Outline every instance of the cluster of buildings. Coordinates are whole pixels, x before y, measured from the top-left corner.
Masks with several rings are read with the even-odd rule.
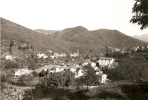
[[[96,62],[91,61],[88,59],[84,61],[83,62],[81,65],[77,64],[72,64],[67,67],[67,65],[46,65],[37,69],[33,70],[29,70],[28,68],[19,69],[15,72],[14,77],[19,77],[23,75],[29,75],[27,74],[33,75],[31,74],[33,71],[37,71],[35,72],[40,73],[42,70],[47,71],[48,69],[49,73],[54,73],[63,72],[67,69],[68,69],[73,73],[75,74],[75,78],[80,78],[80,77],[85,75],[86,73],[87,72],[83,69],[85,69],[84,67],[89,64],[91,64],[91,66],[94,70],[96,75],[99,77],[102,84],[106,82],[108,79],[107,80],[107,75],[102,72],[101,69],[107,66],[109,68],[107,69],[114,68],[113,66],[115,61],[115,59],[114,58],[100,57],[98,61]],[[48,54],[40,53],[36,54],[39,59],[41,58],[45,59],[48,58],[52,58],[52,59],[61,57],[65,57],[68,56],[64,53],[58,53],[56,52],[54,53],[50,50]],[[76,53],[69,54],[69,56],[73,58],[78,57],[79,57],[79,52],[78,49]],[[5,58],[7,60],[12,60],[14,57],[11,55],[6,55]],[[100,65],[98,66],[97,67],[97,62]]]
[[[63,72],[68,69],[69,70],[73,73],[75,74],[75,78],[80,78],[82,76],[86,75],[85,65],[86,67],[89,63],[93,69],[94,69],[95,73],[99,78],[101,83],[103,84],[104,83],[108,80],[107,77],[107,75],[102,72],[104,71],[101,71],[101,67],[100,66],[104,66],[113,65],[113,64],[115,60],[116,59],[110,58],[100,57],[100,58],[97,62],[93,62],[89,60],[85,60],[82,64],[78,65],[80,64],[72,64],[68,66],[66,65],[46,65],[37,69],[33,70],[29,70],[28,68],[20,69],[15,72],[15,79],[18,76],[19,77],[23,75],[27,75],[32,73],[33,71],[37,71],[35,72],[40,73],[42,70],[47,71],[47,69],[49,73],[54,73]],[[97,63],[99,63],[99,66],[98,68]]]
[[[54,59],[55,58],[66,57],[67,56],[66,53],[59,53],[55,52],[54,54],[51,50],[49,51],[50,55],[49,55],[42,53],[38,53],[37,56],[39,58],[44,58],[42,59],[50,58]],[[69,54],[71,58],[72,57],[78,57],[79,56],[79,52],[78,49],[76,53]]]
[[[139,51],[148,51],[148,45],[144,45],[146,46],[139,46],[131,48],[136,52]]]
[[[112,52],[119,52],[123,54],[124,53],[128,53],[126,52],[130,53],[132,51],[138,52],[139,51],[148,51],[148,45],[143,46],[141,45],[139,46],[134,46],[129,49],[124,49],[126,50],[122,49],[116,48],[111,51]]]

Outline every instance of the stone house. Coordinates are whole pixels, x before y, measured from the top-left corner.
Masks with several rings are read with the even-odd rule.
[[[104,57],[100,57],[99,61],[96,61],[100,64],[98,65],[105,66],[112,65],[114,63],[115,59],[113,58]]]

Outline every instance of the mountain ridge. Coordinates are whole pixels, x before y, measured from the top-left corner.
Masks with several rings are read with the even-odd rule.
[[[61,52],[72,53],[77,51],[75,50],[78,50],[83,54],[87,53],[91,48],[93,50],[91,51],[105,53],[105,48],[106,46],[116,48],[122,48],[134,46],[143,45],[147,45],[148,43],[135,39],[124,34],[116,30],[101,29],[90,31],[84,27],[82,26],[78,26],[70,28],[67,28],[63,30],[56,32],[52,34],[45,35],[35,31],[14,23],[8,20],[6,20],[3,18],[1,18],[2,38],[13,39],[19,40],[21,42],[28,42],[32,44],[37,51],[40,51],[45,52],[49,50],[52,50],[56,52]]]
[[[148,42],[148,34],[144,34],[140,35],[136,35],[132,37],[143,41]]]

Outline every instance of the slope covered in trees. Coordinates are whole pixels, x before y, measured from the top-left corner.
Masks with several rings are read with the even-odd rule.
[[[26,42],[32,44],[35,50],[44,52],[50,50],[56,51],[59,52],[72,53],[77,51],[75,50],[79,50],[80,53],[85,54],[91,49],[93,51],[98,52],[105,53],[105,47],[109,47],[120,48],[135,46],[140,45],[146,45],[147,43],[133,38],[128,36],[116,30],[112,30],[102,29],[98,30],[90,31],[85,28],[81,26],[79,26],[72,28],[68,28],[61,31],[59,31],[51,35],[47,35],[39,33],[35,31],[7,20],[3,18],[1,18],[1,35],[2,39],[10,39],[10,40],[14,39],[21,42]]]
[[[62,43],[64,42],[60,41],[49,35],[48,36],[43,34],[41,34],[37,32],[32,30],[25,27],[12,22],[3,18],[1,18],[1,39],[4,40],[2,39],[7,39],[12,40],[12,39],[22,42],[28,42],[32,44],[34,46],[35,50],[44,52],[45,51],[52,49],[56,51],[58,51],[58,48],[55,47],[59,47],[63,44],[67,45],[65,44],[67,43]]]

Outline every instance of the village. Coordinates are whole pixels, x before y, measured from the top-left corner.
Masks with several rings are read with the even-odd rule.
[[[4,97],[9,97],[10,94],[7,94],[7,91],[16,91],[10,88],[17,88],[17,92],[14,92],[20,95],[22,99],[23,97],[22,93],[27,93],[26,90],[44,91],[44,89],[55,91],[61,89],[67,89],[71,91],[76,91],[73,93],[77,93],[77,91],[82,91],[89,90],[87,91],[99,90],[99,92],[102,87],[104,92],[106,87],[110,87],[114,92],[114,85],[118,87],[118,83],[123,84],[123,83],[128,84],[126,80],[135,80],[136,75],[133,75],[135,72],[132,62],[134,61],[137,63],[136,66],[140,66],[137,64],[142,64],[146,66],[148,57],[147,53],[148,51],[148,46],[146,45],[134,46],[122,49],[110,47],[104,47],[104,53],[88,49],[86,54],[83,54],[82,50],[76,49],[70,52],[66,52],[62,51],[60,52],[52,50],[49,50],[45,52],[37,51],[33,47],[30,43],[20,43],[15,40],[11,40],[3,39],[2,42],[4,46],[1,58],[2,65],[1,68],[1,79],[5,87],[2,92],[6,93]],[[136,79],[142,81],[145,79],[146,72],[144,72],[147,67],[143,67],[145,68],[140,72],[143,74],[144,78]],[[140,58],[142,60],[135,61],[136,57],[141,57],[145,57],[145,60]],[[124,67],[126,64],[122,62],[127,62],[128,66],[131,66],[132,71],[128,68]],[[16,95],[13,97],[16,98]],[[137,61],[141,61],[140,63]],[[131,76],[135,76],[134,78]],[[98,92],[93,92],[96,93]]]
[[[104,67],[102,66],[107,66],[108,68],[108,69],[116,67],[114,66],[113,65],[115,60],[114,58],[100,57],[100,59],[96,62],[94,62],[89,59],[85,59],[82,64],[70,63],[61,63],[63,62],[58,63],[55,61],[54,60],[54,64],[51,64],[45,65],[37,69],[33,70],[28,69],[26,65],[26,68],[18,69],[14,74],[14,78],[18,78],[24,75],[28,75],[28,74],[32,75],[30,74],[35,71],[38,73],[40,73],[42,70],[47,71],[48,69],[49,73],[54,73],[63,72],[63,71],[68,69],[73,73],[75,74],[75,78],[80,78],[78,77],[84,76],[85,71],[83,69],[86,65],[91,64],[91,67],[96,71],[96,75],[100,76],[101,78],[101,82],[102,84],[106,82],[107,78],[107,75],[102,72],[101,69]],[[49,57],[52,59],[56,59],[60,57],[66,57],[66,54],[62,53],[64,54],[58,54],[57,52],[55,53],[51,56]],[[72,62],[74,62],[75,58],[79,57],[79,52],[71,54],[70,53],[70,58],[72,58]],[[48,57],[48,56],[42,53],[38,53],[40,54],[37,54],[38,59],[47,59]],[[4,58],[7,60],[13,60],[16,58],[10,55],[8,55]],[[98,67],[101,66],[103,67]]]
[[[107,74],[103,73],[102,69],[109,69],[107,70],[113,69],[117,67],[118,67],[118,63],[116,59],[112,57],[100,56],[92,56],[88,54],[86,58],[80,61],[80,56],[81,55],[78,50],[74,53],[69,54],[63,53],[54,52],[51,50],[49,50],[47,54],[43,53],[37,53],[33,55],[36,57],[38,58],[36,59],[42,59],[41,66],[41,67],[33,69],[29,68],[27,67],[29,66],[23,66],[23,68],[18,68],[14,71],[13,76],[13,78],[19,78],[23,76],[32,75],[33,77],[32,73],[36,73],[39,74],[44,71],[50,73],[54,73],[65,72],[65,70],[70,70],[75,76],[75,78],[80,78],[81,76],[85,76],[86,74],[85,66],[89,65],[94,69],[95,73],[99,78],[99,79],[101,82],[101,84],[105,84],[106,82],[111,81],[111,80],[107,78]],[[132,51],[137,52],[141,51],[141,52],[145,50],[145,51],[148,50],[148,46],[139,46],[135,47],[131,47],[133,48],[125,51],[117,48],[111,51],[112,53],[119,52],[122,54],[124,54],[128,52],[130,54]],[[19,59],[23,59],[23,58],[7,54],[3,56],[5,60],[14,61],[19,58]],[[47,62],[49,59],[52,60],[52,63]],[[91,54],[92,52],[93,51],[88,52]],[[68,60],[67,58],[68,55]],[[92,87],[94,87],[93,85]]]

